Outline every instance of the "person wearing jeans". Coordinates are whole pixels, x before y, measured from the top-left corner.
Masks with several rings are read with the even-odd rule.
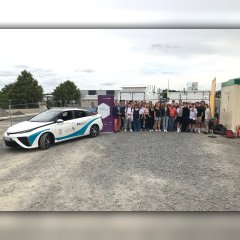
[[[124,123],[125,127],[125,131],[129,130],[132,131],[133,131],[132,129],[133,113],[133,109],[131,103],[128,103],[128,104],[125,110],[125,117],[126,115],[125,121],[125,125]]]
[[[167,132],[168,127],[169,115],[169,108],[167,104],[164,104],[162,108],[161,107],[161,112],[163,124],[163,131],[166,132]]]
[[[169,131],[174,131],[174,125],[177,113],[176,109],[174,105],[175,104],[172,104],[169,110]]]

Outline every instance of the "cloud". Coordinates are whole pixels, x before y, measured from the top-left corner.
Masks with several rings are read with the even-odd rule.
[[[36,79],[38,77],[43,78],[47,77],[56,76],[56,73],[51,69],[35,68],[31,68],[33,69],[29,69],[30,72],[35,75]]]
[[[0,71],[0,77],[11,77],[16,76],[17,78],[18,73],[17,75],[16,71]]]
[[[115,82],[105,82],[103,83],[102,84],[102,85],[107,86],[115,86],[116,85]]]
[[[156,50],[160,52],[164,52],[166,54],[170,53],[169,52],[179,48],[181,47],[175,45],[165,44],[158,43],[156,44],[152,44],[151,47],[152,50]]]
[[[26,65],[15,65],[12,67],[16,68],[20,68],[25,69],[30,67]]]
[[[96,70],[90,69],[84,69],[80,70],[76,69],[75,72],[79,72],[90,73],[94,73],[95,71]]]

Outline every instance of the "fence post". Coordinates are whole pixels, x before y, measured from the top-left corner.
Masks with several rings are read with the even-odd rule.
[[[9,100],[9,113],[11,125],[12,127],[12,122],[11,109],[11,104],[10,106],[11,100]]]

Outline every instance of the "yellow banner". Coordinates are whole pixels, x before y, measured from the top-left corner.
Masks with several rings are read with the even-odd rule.
[[[212,83],[210,97],[210,103],[211,117],[214,118],[215,108],[215,95],[216,83],[216,79],[215,77],[213,81],[212,79]]]

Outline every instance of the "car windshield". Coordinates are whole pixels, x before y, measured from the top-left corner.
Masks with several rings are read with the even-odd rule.
[[[54,121],[59,113],[63,111],[57,110],[47,110],[41,113],[29,120],[31,122],[49,122]]]

